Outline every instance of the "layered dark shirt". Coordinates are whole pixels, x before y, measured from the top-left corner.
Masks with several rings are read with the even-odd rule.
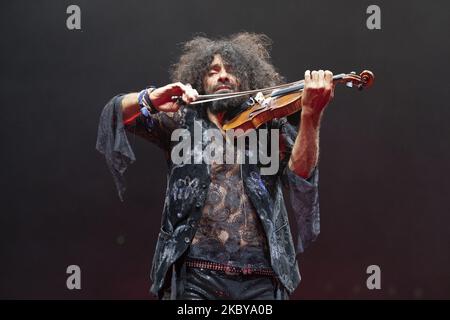
[[[240,164],[211,164],[211,181],[196,233],[188,252],[188,257],[193,259],[210,261],[224,265],[237,267],[258,269],[263,268],[270,268],[270,260],[267,242],[264,231],[256,211],[246,193],[244,185],[240,175],[241,171]]]

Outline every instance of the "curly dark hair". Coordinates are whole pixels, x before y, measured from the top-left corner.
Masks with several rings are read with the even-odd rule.
[[[190,83],[200,94],[204,94],[203,79],[215,55],[219,54],[226,63],[231,66],[233,73],[240,81],[240,90],[248,90],[267,87],[280,84],[284,82],[283,77],[279,74],[271,63],[269,50],[272,42],[268,35],[243,32],[226,37],[217,39],[212,39],[202,36],[198,36],[183,44],[183,50],[178,62],[172,66],[171,73],[171,77],[174,82]]]

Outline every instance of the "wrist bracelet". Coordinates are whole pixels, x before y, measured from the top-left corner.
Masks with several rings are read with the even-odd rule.
[[[150,114],[155,114],[159,112],[159,110],[155,108],[155,107],[152,102],[149,95],[152,91],[156,89],[156,87],[152,86],[150,86],[140,92],[138,96],[138,105],[139,103],[141,113],[146,117],[150,117]]]

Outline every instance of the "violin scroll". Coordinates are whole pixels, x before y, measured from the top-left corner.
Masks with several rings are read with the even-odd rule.
[[[355,86],[360,90],[367,88],[373,85],[374,81],[374,75],[371,71],[367,70],[363,70],[358,76],[354,71],[349,74],[347,74],[343,75],[341,79],[339,79],[340,81],[345,83],[347,87],[351,87]]]

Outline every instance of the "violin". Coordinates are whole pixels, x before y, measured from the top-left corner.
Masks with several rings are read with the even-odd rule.
[[[198,100],[194,101],[190,105],[198,104],[212,101],[254,94],[246,104],[247,108],[235,116],[223,126],[224,131],[232,129],[236,130],[241,129],[244,133],[248,130],[252,129],[256,129],[263,124],[268,122],[276,118],[280,118],[288,116],[301,110],[301,103],[297,103],[302,97],[304,86],[304,80],[294,82],[266,88],[239,92],[217,94],[203,95],[198,96]],[[349,87],[355,87],[360,90],[370,87],[374,81],[374,74],[368,70],[364,70],[358,76],[354,71],[348,74],[342,73],[333,76],[333,83],[342,83]],[[171,99],[180,101],[180,97],[175,96]]]

